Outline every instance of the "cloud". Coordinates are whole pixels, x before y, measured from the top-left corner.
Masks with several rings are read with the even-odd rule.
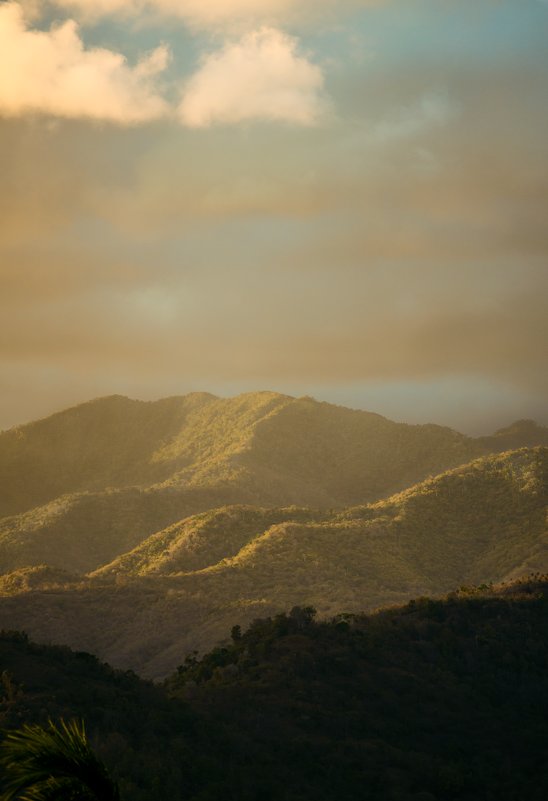
[[[5,154],[0,195],[0,363],[3,382],[0,424],[23,421],[67,403],[114,391],[159,396],[194,389],[298,387],[298,395],[317,387],[377,383],[389,394],[392,384],[409,382],[432,389],[431,408],[445,409],[441,396],[434,402],[435,382],[468,380],[466,397],[473,402],[478,380],[547,406],[548,192],[546,54],[486,48],[486,60],[449,57],[437,41],[434,54],[396,49],[382,53],[373,67],[333,74],[338,119],[320,129],[284,125],[218,126],[198,135],[181,124],[128,128],[7,118],[0,126],[0,151]],[[397,415],[405,419],[423,412],[422,400],[410,400]],[[523,405],[515,416],[537,416],[536,407]],[[493,416],[501,402],[492,392]],[[234,48],[247,38],[233,34]]]
[[[161,45],[141,59],[135,66],[129,66],[123,54],[102,48],[85,49],[76,21],[68,20],[46,30],[30,29],[20,2],[9,2],[0,6],[0,116],[15,117],[38,113],[70,118],[90,118],[128,125],[173,115],[176,111],[162,96],[159,78],[166,68],[170,55],[166,45]],[[205,56],[197,72],[188,80],[178,111],[180,123],[193,128],[258,119],[309,125],[317,122],[326,106],[322,96],[323,76],[321,69],[298,52],[298,40],[276,29],[263,27]],[[102,0],[101,8],[123,7],[122,0]]]
[[[134,67],[129,66],[122,54],[101,48],[85,49],[76,24],[70,20],[53,27],[48,31],[30,30],[25,22],[21,5],[15,1],[0,5],[0,115],[16,117],[31,113],[39,113],[71,118],[90,118],[122,124],[132,124],[164,116],[168,106],[158,92],[154,81],[165,68],[169,57],[168,49],[162,45],[146,56]]]
[[[181,121],[191,128],[207,127],[215,123],[232,124],[255,119],[283,121],[300,125],[310,125],[316,123],[324,110],[324,102],[322,98],[323,76],[320,68],[298,54],[296,39],[278,30],[265,27],[244,36],[240,41],[226,44],[223,48],[204,57],[200,68],[187,83],[179,110]]]

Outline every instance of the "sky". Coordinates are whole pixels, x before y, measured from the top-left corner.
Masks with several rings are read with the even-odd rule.
[[[268,389],[373,411],[401,421],[441,423],[471,434],[487,433],[522,417],[548,424],[548,4],[541,0],[10,0],[0,3],[0,430],[101,395],[122,394],[146,400],[201,390],[225,396]]]

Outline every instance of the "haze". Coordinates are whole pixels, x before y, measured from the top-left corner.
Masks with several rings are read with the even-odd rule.
[[[417,0],[320,2],[223,0],[12,0],[0,3],[0,392],[0,428],[6,428],[89,398],[114,392],[145,399],[202,390],[226,396],[249,390],[270,389],[375,411],[398,420],[443,423],[470,433],[488,432],[521,416],[548,423],[547,137],[548,4],[539,0]]]

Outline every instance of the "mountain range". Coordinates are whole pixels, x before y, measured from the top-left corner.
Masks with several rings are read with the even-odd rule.
[[[519,422],[488,437],[470,438],[441,426],[397,424],[378,415],[271,393],[255,393],[225,400],[204,393],[146,403],[115,396],[85,404],[0,434],[1,509],[0,536],[0,627],[21,628],[40,640],[64,643],[93,652],[115,664],[155,678],[169,674],[184,653],[210,648],[234,626],[302,604],[315,606],[321,616],[366,611],[430,593],[443,593],[462,585],[507,581],[528,573],[548,570],[546,510],[548,489],[548,430],[529,421]]]
[[[471,438],[441,426],[397,424],[379,415],[318,402],[309,397],[295,398],[271,392],[257,392],[223,400],[201,392],[154,402],[135,401],[119,396],[105,397],[55,414],[47,418],[0,433],[0,518],[20,514],[63,497],[86,492],[99,493],[136,487],[162,492],[170,491],[178,497],[178,509],[192,513],[229,502],[280,505],[296,504],[326,508],[373,501],[397,492],[427,477],[485,454],[527,446],[548,445],[548,429],[529,421],[519,421],[489,437]]]

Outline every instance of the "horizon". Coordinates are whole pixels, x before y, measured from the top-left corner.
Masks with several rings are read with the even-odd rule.
[[[519,423],[532,423],[541,427],[546,427],[544,423],[531,417],[517,417],[507,420],[500,425],[482,430],[470,431],[462,430],[453,426],[433,420],[414,420],[402,419],[385,414],[375,409],[356,407],[335,401],[319,398],[309,394],[298,395],[269,389],[249,390],[231,395],[227,395],[201,390],[192,390],[186,393],[169,395],[161,397],[139,398],[133,397],[120,393],[113,393],[85,399],[62,407],[53,409],[38,417],[16,423],[6,428],[0,428],[0,434],[45,420],[52,416],[70,411],[77,408],[99,402],[117,398],[138,403],[158,403],[173,398],[182,398],[192,395],[208,395],[218,400],[232,400],[241,397],[263,394],[270,394],[283,396],[296,400],[311,400],[319,405],[324,403],[344,409],[378,415],[392,422],[410,425],[436,425],[453,430],[472,438],[492,435]]]
[[[88,398],[116,393],[147,399],[203,389],[225,397],[266,386],[295,396],[305,395],[412,423],[432,422],[475,435],[526,417],[548,425],[548,285],[547,256],[548,114],[548,2],[544,0],[464,0],[439,4],[438,0],[304,0],[108,0],[10,0],[0,4],[0,141],[3,185],[0,197],[0,429],[10,428]]]

